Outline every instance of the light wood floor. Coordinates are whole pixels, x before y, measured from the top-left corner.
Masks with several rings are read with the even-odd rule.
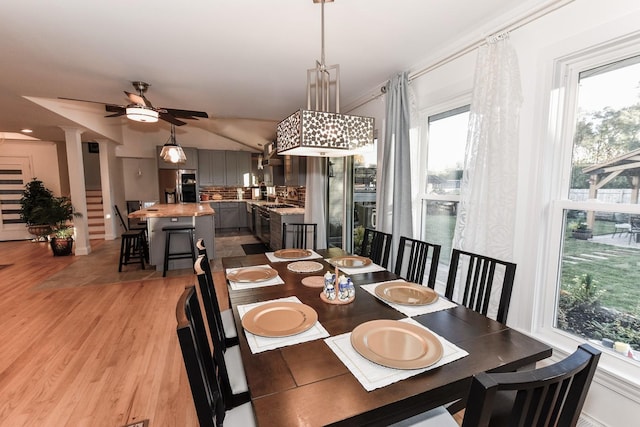
[[[74,263],[84,263],[87,270],[93,273],[91,256],[53,257],[47,243],[17,242],[0,242],[0,267],[0,394],[0,426],[100,426],[117,427],[145,419],[150,419],[150,426],[198,426],[176,334],[175,305],[185,286],[195,283],[195,275],[105,284],[37,290],[38,284]],[[119,241],[94,243],[119,245]],[[111,267],[117,269],[117,256]],[[222,302],[227,303],[226,295],[221,295]]]
[[[22,242],[0,242],[0,427],[28,426],[119,427],[146,419],[150,420],[149,427],[190,427],[198,424],[176,334],[175,305],[184,288],[195,283],[195,276],[191,274],[176,277],[132,279],[132,273],[122,273],[124,282],[87,284],[86,277],[104,269],[104,276],[117,270],[117,254],[111,264],[91,256],[103,252],[98,250],[87,256],[53,257],[47,243]],[[247,242],[246,236],[243,240],[227,239],[228,245],[216,245],[219,257],[243,254],[239,244]],[[222,309],[228,302],[223,272],[213,272]],[[106,242],[92,242],[92,247],[105,249],[100,245],[119,245],[119,241]],[[60,283],[60,276],[69,271],[75,272],[64,283]],[[219,267],[219,258],[212,262]]]

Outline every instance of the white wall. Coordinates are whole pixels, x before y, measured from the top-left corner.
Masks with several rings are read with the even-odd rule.
[[[59,172],[57,148],[55,143],[46,141],[18,141],[6,140],[0,147],[0,155],[8,157],[28,157],[31,164],[31,178],[37,178],[42,181],[44,185],[56,195],[61,195],[60,175]]]
[[[548,109],[553,63],[555,58],[623,36],[640,30],[640,3],[635,0],[619,0],[604,2],[597,0],[578,0],[550,14],[511,32],[510,39],[518,54],[524,98],[520,122],[519,169],[517,219],[515,241],[515,261],[518,265],[517,280],[510,308],[509,325],[525,332],[534,332],[542,320],[536,320],[536,308],[532,301],[537,301],[545,286],[556,286],[542,281],[544,266],[541,262],[545,244],[544,234],[547,224],[546,178],[551,170],[553,159],[548,157],[547,137]],[[583,413],[592,420],[611,426],[629,425],[631,414],[640,415],[640,390],[637,377],[624,385],[617,384],[616,376],[606,369],[606,362],[601,362]],[[419,109],[426,109],[471,91],[476,55],[474,51],[411,81]],[[364,115],[367,108],[375,116],[377,124],[384,122],[384,110],[369,108],[365,105],[349,112]],[[561,357],[575,348],[558,348],[555,357]]]

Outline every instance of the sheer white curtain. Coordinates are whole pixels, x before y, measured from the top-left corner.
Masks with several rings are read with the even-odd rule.
[[[479,50],[475,74],[471,106],[463,177],[461,185],[461,195],[453,243],[453,247],[509,261],[513,260],[513,241],[517,193],[517,180],[519,117],[522,98],[518,58],[506,35],[489,38]]]
[[[304,223],[316,223],[318,236],[317,249],[323,249],[327,248],[326,215],[327,191],[327,187],[326,158],[314,157],[307,157],[306,187],[305,200],[305,208]]]
[[[411,99],[407,72],[402,72],[393,77],[387,84],[387,90],[384,139],[382,141],[383,160],[378,163],[381,177],[380,184],[380,191],[377,202],[378,229],[393,235],[392,248],[397,248],[401,236],[413,237],[412,229],[411,174],[410,129]],[[395,262],[395,250],[393,250],[389,265],[393,266]]]

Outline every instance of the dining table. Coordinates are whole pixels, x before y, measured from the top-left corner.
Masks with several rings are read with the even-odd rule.
[[[313,261],[322,265],[321,271],[301,273],[288,268],[293,260],[273,258],[273,253],[228,257],[222,259],[223,268],[228,272],[244,268],[259,266],[270,267],[277,271],[279,280],[270,286],[232,287],[229,281],[229,299],[239,337],[240,351],[256,420],[259,426],[288,426],[363,425],[384,426],[447,403],[466,398],[472,377],[482,371],[507,372],[535,366],[537,362],[552,355],[551,347],[527,335],[461,305],[448,302],[447,308],[411,317],[379,298],[365,287],[400,279],[397,275],[385,269],[347,270],[355,288],[355,298],[348,304],[329,303],[321,297],[323,287],[307,285],[309,276],[319,276],[335,271],[335,266],[327,261],[348,255],[340,248],[312,251],[316,257]],[[385,385],[368,390],[330,344],[331,339],[346,336],[359,326],[374,320],[409,321],[421,325],[459,351],[459,356],[454,360]],[[252,334],[243,329],[242,314],[252,305],[292,297],[317,312],[317,321],[329,337],[321,338],[256,352],[249,343]]]

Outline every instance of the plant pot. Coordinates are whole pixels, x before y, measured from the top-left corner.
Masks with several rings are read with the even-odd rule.
[[[52,230],[50,226],[48,225],[33,225],[27,227],[28,232],[33,235],[37,237],[36,241],[46,241],[47,239],[46,237],[50,234]]]
[[[588,229],[580,229],[576,230],[572,230],[572,236],[573,237],[580,240],[585,240],[589,239],[593,237],[592,232],[592,230]]]
[[[72,254],[73,238],[66,238],[52,237],[50,243],[52,251],[54,256],[64,256]]]

